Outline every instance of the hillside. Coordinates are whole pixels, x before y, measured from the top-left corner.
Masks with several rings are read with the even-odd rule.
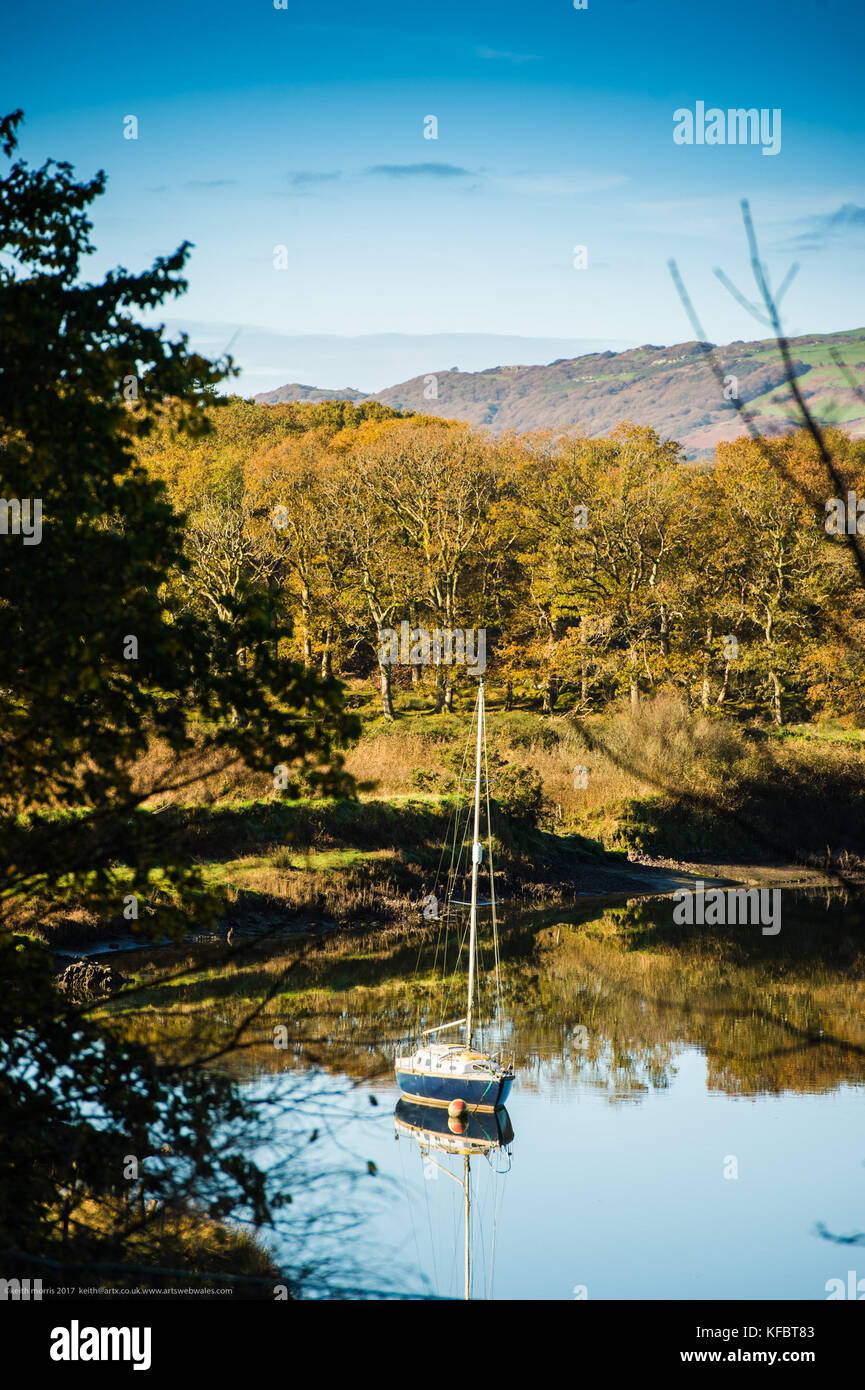
[[[719,398],[719,385],[706,364],[699,344],[692,341],[665,347],[649,345],[616,353],[609,351],[538,365],[496,366],[480,372],[436,371],[438,399],[424,399],[426,378],[423,374],[367,397],[349,391],[329,392],[291,385],[255,397],[260,401],[374,398],[391,407],[458,419],[499,432],[579,426],[590,435],[604,435],[625,418],[654,427],[662,436],[679,439],[689,457],[709,456],[719,441],[741,434],[742,426],[732,403]],[[865,405],[832,357],[835,353],[860,385],[865,364],[865,328],[830,334],[812,334],[789,340],[805,400],[821,422],[843,425],[853,436],[865,436]],[[769,435],[783,430],[794,415],[774,340],[732,343],[715,351],[725,373],[738,378],[739,399],[749,405],[761,430]]]
[[[256,401],[267,404],[280,404],[295,402],[315,403],[326,400],[346,400],[355,402],[367,399],[363,392],[350,388],[336,389],[318,388],[297,383],[289,383],[273,390],[256,395]]]

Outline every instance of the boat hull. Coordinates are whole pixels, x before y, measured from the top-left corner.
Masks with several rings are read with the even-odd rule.
[[[471,1078],[460,1075],[444,1075],[440,1073],[414,1072],[396,1069],[396,1079],[402,1095],[408,1099],[425,1105],[447,1107],[453,1100],[461,1100],[472,1109],[484,1111],[493,1111],[504,1108],[513,1083],[513,1076]]]

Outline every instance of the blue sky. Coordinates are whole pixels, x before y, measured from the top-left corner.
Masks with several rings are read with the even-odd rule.
[[[789,333],[862,326],[865,188],[860,67],[865,27],[861,8],[835,0],[778,0],[695,7],[692,0],[591,0],[581,12],[568,0],[535,3],[329,4],[265,0],[152,3],[124,7],[95,0],[82,9],[49,0],[8,21],[0,69],[5,109],[24,106],[23,156],[69,158],[83,175],[104,167],[110,187],[96,214],[94,273],[118,262],[135,269],[187,238],[195,243],[188,296],[165,314],[201,323],[254,325],[278,334],[497,334],[669,344],[692,336],[665,264],[676,257],[713,341],[763,336],[763,331],[713,278],[716,264],[750,292],[738,200],[748,196],[775,284],[797,258],[802,268],[783,305]],[[676,146],[672,112],[700,101],[719,107],[781,108],[782,148],[773,158],[756,146]],[[123,118],[133,113],[139,120],[139,139],[123,139]],[[427,114],[438,117],[438,140],[422,138]],[[573,269],[576,245],[588,248],[588,270]],[[287,247],[288,269],[273,268],[276,245]]]

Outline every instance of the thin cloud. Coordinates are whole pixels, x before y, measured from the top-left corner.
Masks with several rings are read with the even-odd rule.
[[[307,187],[340,180],[342,176],[341,171],[298,171],[288,175],[292,186],[299,187]]]
[[[563,175],[524,173],[510,175],[498,175],[493,178],[493,182],[511,191],[529,196],[570,196],[607,191],[618,187],[627,182],[626,176],[617,174],[567,174]]]
[[[844,205],[832,215],[829,220],[833,227],[860,227],[865,226],[865,208],[849,203]]]
[[[426,161],[406,164],[378,164],[359,171],[293,171],[286,176],[292,188],[310,190],[334,182],[351,183],[358,179],[383,178],[395,181],[423,180],[460,182],[462,188],[471,191],[482,186],[491,186],[530,197],[544,196],[569,197],[615,189],[627,182],[626,176],[618,174],[573,173],[558,175],[521,171],[511,174],[498,173],[485,168],[474,170],[446,162]]]
[[[806,227],[803,231],[778,244],[778,249],[803,250],[817,250],[825,248],[830,242],[848,234],[861,233],[865,226],[865,208],[852,203],[844,203],[832,213],[813,216],[799,221],[798,225]]]
[[[488,61],[500,61],[518,64],[537,61],[537,55],[517,53],[493,49],[481,46],[475,49],[476,56]]]
[[[184,186],[188,188],[217,188],[231,186],[235,186],[238,180],[230,179],[214,179],[212,180],[187,180]]]
[[[383,164],[370,167],[366,172],[370,175],[377,175],[395,179],[423,177],[442,179],[474,177],[472,171],[452,164],[431,162],[400,165]]]

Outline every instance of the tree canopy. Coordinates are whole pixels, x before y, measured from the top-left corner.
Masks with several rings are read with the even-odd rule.
[[[14,523],[24,503],[39,504],[41,531],[30,544],[16,523],[0,533],[0,1098],[3,1133],[14,1135],[0,1212],[0,1248],[26,1252],[56,1243],[65,1258],[83,1260],[117,1249],[137,1221],[122,1206],[110,1222],[60,1221],[56,1191],[106,1203],[122,1186],[121,1157],[151,1154],[167,1144],[184,1173],[173,1191],[218,1216],[240,1209],[260,1220],[268,1198],[256,1165],[212,1136],[243,1105],[232,1085],[211,1073],[166,1067],[67,1004],[54,986],[49,954],[22,931],[53,904],[70,902],[160,937],[211,921],[219,903],[145,802],[183,779],[183,759],[195,738],[224,757],[266,769],[282,764],[318,790],[352,794],[340,752],[358,731],[355,719],[344,711],[340,684],[281,652],[292,631],[264,585],[223,582],[214,605],[184,603],[187,524],[162,481],[138,456],[157,423],[176,449],[203,450],[220,408],[211,388],[232,370],[230,362],[209,363],[138,318],[184,290],[188,244],[138,274],[119,268],[92,284],[83,277],[92,232],[87,210],[105,188],[104,174],[79,182],[69,164],[49,162],[35,170],[15,156],[20,111],[0,120],[0,142],[9,165],[0,183],[0,495]],[[175,755],[165,774],[142,785],[132,766],[156,735]],[[237,402],[227,416],[245,448],[244,418],[260,418]],[[345,426],[347,412],[322,412],[322,420]],[[216,469],[207,495],[220,496]]]

